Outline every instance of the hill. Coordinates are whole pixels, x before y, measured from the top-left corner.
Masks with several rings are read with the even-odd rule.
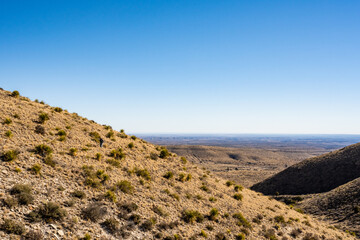
[[[323,217],[325,216],[326,218],[334,223],[353,231],[360,235],[360,177],[352,181],[334,189],[326,193],[318,194],[311,198],[305,200],[301,203],[301,207],[308,213]]]
[[[295,211],[281,203],[219,177],[176,155],[168,152],[164,147],[156,146],[134,136],[127,136],[124,131],[115,131],[109,126],[101,125],[68,111],[20,96],[17,92],[0,91],[0,119],[1,123],[0,152],[1,157],[0,166],[0,239],[49,239],[203,239],[288,239],[298,238],[309,239],[355,239],[340,230],[329,228],[328,224]],[[99,146],[100,137],[105,140],[103,147]]]
[[[355,179],[360,177],[360,143],[357,143],[333,152],[305,160],[288,168],[281,172],[263,181],[252,186],[251,189],[269,195],[273,195],[278,194],[282,195],[287,194],[295,195],[302,194],[308,194],[326,192]]]

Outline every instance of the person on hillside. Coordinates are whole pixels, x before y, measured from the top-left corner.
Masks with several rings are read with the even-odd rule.
[[[99,141],[100,141],[100,147],[102,147],[102,146],[104,142],[104,141],[101,137]]]

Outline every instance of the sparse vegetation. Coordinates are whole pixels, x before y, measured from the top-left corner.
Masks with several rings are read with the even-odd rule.
[[[210,211],[209,215],[209,219],[213,221],[217,220],[217,219],[219,215],[219,213],[218,209],[214,208],[213,207]]]
[[[228,181],[230,180],[226,181],[226,186],[229,187],[235,184],[234,183],[233,181]]]
[[[163,175],[164,178],[169,179],[173,178],[173,174],[174,176],[173,172],[170,171],[166,173]]]
[[[204,217],[200,212],[193,210],[184,210],[182,213],[182,220],[188,223],[194,224],[196,222],[200,223],[203,222],[204,218]]]
[[[82,217],[85,219],[91,220],[93,222],[97,222],[103,218],[107,213],[107,208],[101,204],[99,203],[94,203],[89,205],[84,209],[82,211]]]
[[[121,166],[121,162],[119,160],[113,159],[107,159],[106,162],[107,163],[115,167],[120,168]]]
[[[10,150],[5,152],[4,152],[1,157],[2,160],[6,162],[10,162],[17,159],[18,155],[19,155],[19,151],[17,150]]]
[[[166,148],[163,148],[160,152],[160,153],[159,157],[163,159],[166,159],[170,154]]]
[[[3,124],[10,125],[12,122],[13,121],[9,118],[6,118],[3,122]]]
[[[239,193],[235,194],[234,193],[233,198],[240,201],[243,199],[243,195]]]
[[[70,148],[69,153],[69,155],[74,156],[78,155],[77,154],[77,151],[79,151],[75,148]]]
[[[104,197],[106,197],[104,198],[112,202],[116,202],[117,200],[116,195],[113,191],[109,190],[105,193]]]
[[[43,126],[39,125],[38,124],[35,128],[35,133],[36,133],[44,135],[45,133],[45,128]]]
[[[34,174],[36,175],[40,174],[40,172],[42,167],[38,164],[34,164],[29,170]]]
[[[80,190],[76,190],[72,192],[71,195],[73,197],[79,198],[80,199],[84,199],[86,196],[85,192],[84,192]]]
[[[187,159],[185,157],[181,157],[180,159],[183,164],[186,164],[187,163]]]
[[[151,180],[151,176],[147,169],[141,169],[135,168],[134,171],[136,175],[145,179],[146,180]]]
[[[236,213],[233,216],[233,218],[237,219],[238,222],[237,223],[238,226],[242,226],[247,228],[251,228],[251,224],[246,220],[240,212]]]
[[[40,155],[41,156],[45,157],[51,154],[53,151],[50,147],[44,144],[39,144],[41,145],[37,145],[35,148],[35,152],[34,150],[35,153]]]
[[[25,227],[22,223],[9,219],[4,219],[4,222],[0,225],[0,229],[5,232],[9,234],[11,234],[22,235],[25,231]]]
[[[152,152],[150,154],[150,159],[155,160],[157,160],[158,159],[158,155],[156,153]]]
[[[103,156],[102,155],[101,153],[96,153],[95,155],[95,159],[99,161],[101,160]]]
[[[66,215],[67,214],[65,210],[60,207],[59,204],[52,202],[48,202],[44,204],[38,207],[39,208],[35,210],[31,212],[30,212],[28,216],[31,221],[39,221],[43,220],[46,222],[61,221]]]
[[[112,217],[107,219],[101,224],[109,233],[114,234],[117,232],[120,224],[115,218]]]
[[[43,161],[46,165],[48,165],[52,167],[55,167],[57,163],[55,160],[53,160],[51,155],[47,156],[46,156]]]
[[[134,189],[130,182],[126,180],[122,180],[122,181],[116,183],[116,185],[117,189],[121,191],[121,192],[128,193],[132,193]]]
[[[237,191],[242,191],[243,190],[243,186],[239,185],[235,185],[234,187],[234,191],[239,192]]]
[[[90,132],[89,135],[93,141],[97,142],[98,144],[100,141],[100,137],[99,133],[95,132]]]
[[[13,135],[11,131],[9,130],[5,132],[5,136],[9,138],[11,138]]]
[[[39,123],[43,123],[42,124],[49,120],[49,117],[47,113],[42,112],[42,113],[39,114],[39,121],[38,119]]]
[[[123,160],[121,159],[125,158],[125,154],[122,149],[123,148],[117,148],[119,149],[115,149],[110,152],[109,156],[119,160]]]
[[[114,132],[113,131],[109,131],[106,135],[107,138],[113,138],[114,136]]]

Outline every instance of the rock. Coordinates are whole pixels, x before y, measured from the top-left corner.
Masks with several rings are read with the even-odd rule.
[[[54,229],[57,229],[56,225],[52,224],[49,225],[49,226]]]
[[[64,236],[64,234],[63,230],[60,230],[57,232],[60,236]]]

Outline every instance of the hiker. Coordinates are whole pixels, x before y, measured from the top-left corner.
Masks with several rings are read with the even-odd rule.
[[[102,147],[104,141],[101,137],[100,140],[100,147]]]

